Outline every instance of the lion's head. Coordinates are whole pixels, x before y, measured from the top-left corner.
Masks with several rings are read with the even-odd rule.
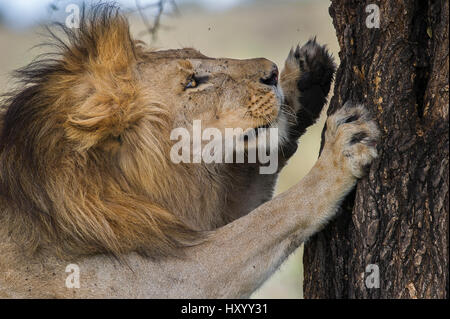
[[[132,250],[145,252],[153,256],[174,254],[178,247],[195,243],[199,238],[199,229],[208,227],[188,214],[188,210],[212,209],[208,207],[189,208],[189,197],[204,191],[198,186],[201,176],[194,168],[170,164],[170,131],[176,127],[189,127],[198,118],[208,127],[225,128],[256,128],[277,121],[282,96],[277,86],[278,71],[273,63],[265,59],[240,60],[208,58],[194,49],[152,51],[131,37],[127,20],[112,6],[97,6],[90,14],[83,17],[79,29],[61,28],[69,41],[56,40],[59,56],[34,62],[17,72],[25,86],[5,100],[0,144],[0,223],[15,241],[31,252],[41,248],[52,247],[63,253],[75,254],[110,253],[117,255]],[[212,190],[212,201],[220,205],[220,197]]]

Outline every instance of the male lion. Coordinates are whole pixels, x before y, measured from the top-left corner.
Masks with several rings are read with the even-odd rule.
[[[297,140],[318,117],[326,101],[335,67],[326,49],[312,40],[290,52],[279,82],[277,66],[265,59],[236,60],[208,58],[194,49],[151,51],[130,36],[128,23],[113,6],[99,5],[83,17],[79,29],[70,30],[62,27],[69,41],[56,40],[60,55],[34,62],[17,72],[24,86],[4,100],[0,114],[0,297],[247,297],[260,286],[294,249],[323,226],[334,214],[341,200],[352,188],[367,166],[376,156],[377,127],[363,107],[347,104],[328,119],[323,150],[315,166],[305,178],[287,192],[271,199],[278,172],[297,148]],[[192,129],[193,120],[202,120],[203,127],[226,128],[259,128],[258,132],[278,127],[280,139],[278,171],[273,174],[259,174],[260,163],[172,163],[169,153],[174,142],[170,138],[171,130],[180,127]],[[66,283],[68,264],[80,277]]]

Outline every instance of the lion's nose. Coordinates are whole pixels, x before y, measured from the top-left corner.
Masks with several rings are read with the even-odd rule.
[[[260,81],[262,83],[266,85],[272,86],[276,86],[278,83],[278,78],[279,74],[277,66],[275,64],[272,66],[272,70],[269,73],[269,75],[261,78]]]

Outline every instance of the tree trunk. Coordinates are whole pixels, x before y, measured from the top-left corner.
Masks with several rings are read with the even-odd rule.
[[[340,46],[340,66],[337,72],[335,88],[328,113],[332,113],[349,99],[364,103],[372,112],[382,130],[382,139],[378,146],[379,157],[371,167],[369,174],[359,182],[356,190],[344,202],[336,219],[305,245],[304,262],[304,297],[309,298],[449,298],[448,252],[449,244],[449,126],[448,122],[449,80],[449,50],[448,46],[449,0],[432,1],[416,0],[393,1],[385,0],[372,1],[332,0],[330,10]],[[380,28],[372,27],[376,21],[367,16],[374,12],[371,3],[379,5]]]

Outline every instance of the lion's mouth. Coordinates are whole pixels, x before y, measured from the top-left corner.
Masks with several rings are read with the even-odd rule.
[[[257,137],[259,132],[265,129],[267,129],[273,126],[271,125],[273,124],[268,123],[267,124],[259,126],[255,128],[254,127],[255,136]]]

